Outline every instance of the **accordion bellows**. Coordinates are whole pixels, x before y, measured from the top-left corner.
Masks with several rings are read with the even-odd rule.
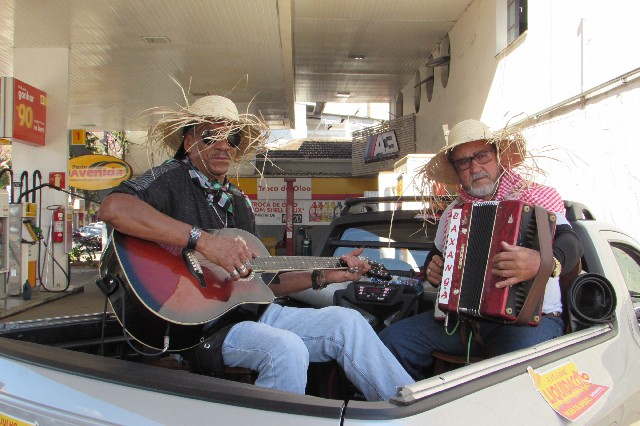
[[[496,288],[495,283],[503,279],[491,273],[493,257],[501,251],[500,243],[504,241],[510,244],[540,250],[540,241],[547,245],[552,242],[555,231],[555,215],[545,210],[536,214],[534,206],[520,201],[488,201],[486,202],[464,203],[451,211],[444,254],[444,264],[443,277],[438,296],[438,307],[446,313],[456,313],[460,316],[482,318],[505,323],[515,323],[528,297],[532,296],[538,299],[531,315],[523,322],[520,318],[518,324],[535,326],[539,324],[544,292],[536,291],[535,297],[531,295],[534,279],[522,282],[510,287]],[[548,221],[549,225],[538,227],[536,215]],[[540,238],[540,232],[550,232],[550,236]]]

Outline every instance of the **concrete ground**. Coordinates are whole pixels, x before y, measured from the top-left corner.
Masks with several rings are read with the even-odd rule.
[[[8,296],[0,299],[0,323],[8,322],[73,315],[100,312],[104,310],[105,298],[95,283],[98,278],[98,267],[83,267],[71,267],[71,277],[69,289],[63,292],[51,292],[35,287],[31,300],[23,300],[22,297]]]

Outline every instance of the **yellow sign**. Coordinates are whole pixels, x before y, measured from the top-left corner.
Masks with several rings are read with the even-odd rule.
[[[85,145],[86,137],[86,131],[83,129],[73,129],[75,130],[71,130],[72,136],[71,144],[74,145]]]
[[[539,391],[550,406],[559,414],[568,419],[573,421],[577,419],[596,403],[595,402],[606,393],[608,387],[591,383],[590,376],[585,372],[580,372],[575,364],[571,361],[559,367],[543,373],[537,371],[530,367],[527,369],[535,387]]]
[[[78,189],[89,190],[99,190],[112,188],[131,177],[132,170],[129,164],[124,161],[112,156],[104,155],[86,155],[78,157],[69,160],[68,166],[69,172],[69,185]]]
[[[24,420],[14,416],[9,415],[3,412],[0,412],[0,425],[23,426],[32,426],[38,424],[34,422],[28,422]]]

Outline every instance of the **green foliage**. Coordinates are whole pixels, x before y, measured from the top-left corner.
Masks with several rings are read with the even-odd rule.
[[[79,244],[74,246],[69,254],[69,259],[71,263],[80,264],[85,264],[91,266],[98,266],[95,257],[95,252],[91,250],[87,247],[83,245]]]
[[[130,142],[127,138],[125,131],[105,131],[101,133],[87,132],[86,135],[85,147],[94,154],[109,155],[114,156],[122,159],[129,151]]]
[[[6,145],[4,146],[0,146],[0,169],[11,168],[11,145]],[[10,184],[10,173],[3,173],[0,177],[0,187],[4,188],[5,187]]]

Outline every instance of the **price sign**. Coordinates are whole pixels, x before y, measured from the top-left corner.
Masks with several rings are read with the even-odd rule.
[[[15,78],[13,84],[13,133],[12,138],[20,141],[39,146],[45,146],[46,120],[46,93]]]

